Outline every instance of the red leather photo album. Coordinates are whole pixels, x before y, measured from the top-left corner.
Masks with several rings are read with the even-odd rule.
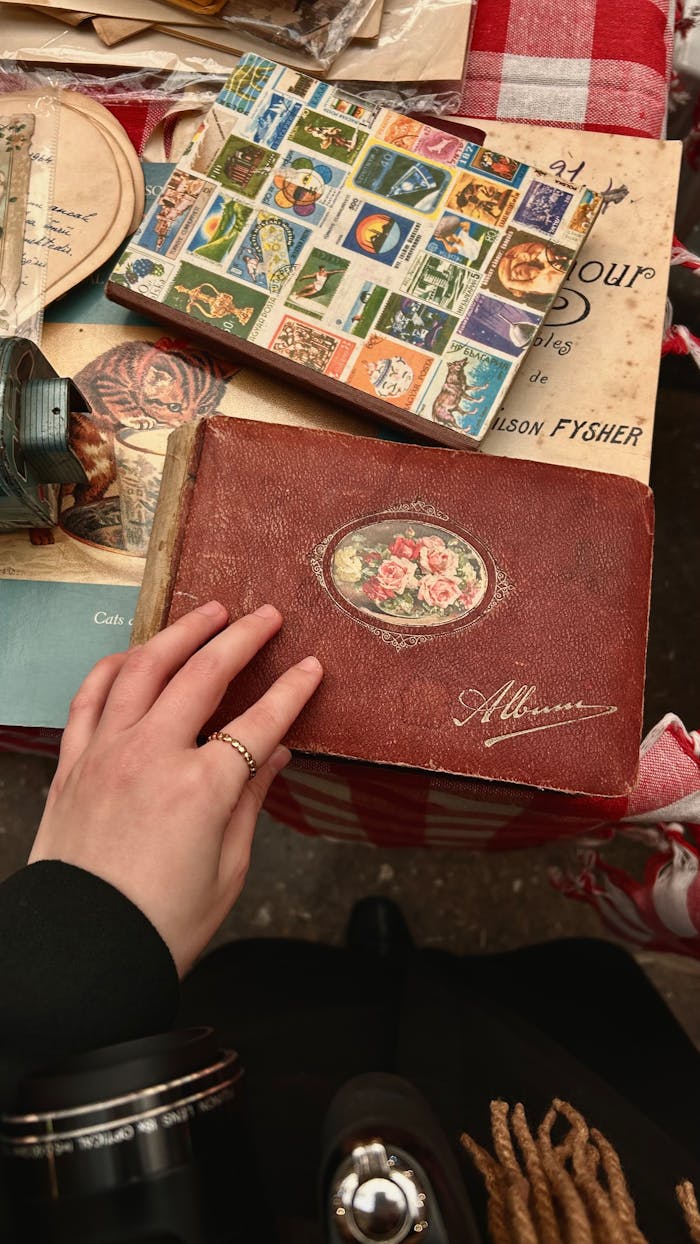
[[[216,416],[172,433],[133,637],[138,643],[197,605],[216,597],[237,617],[269,600],[284,614],[283,629],[232,685],[208,729],[218,728],[255,700],[285,668],[312,652],[326,670],[321,688],[296,722],[286,742],[297,752],[594,795],[615,796],[628,792],[635,782],[640,742],[653,531],[653,500],[647,486],[626,478],[540,464]]]

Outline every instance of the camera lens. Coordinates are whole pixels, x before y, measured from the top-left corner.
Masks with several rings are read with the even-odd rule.
[[[168,1240],[176,1244],[230,1244],[246,1237],[254,1218],[259,1227],[261,1206],[252,1151],[245,1124],[241,1066],[235,1052],[221,1048],[212,1029],[192,1029],[106,1048],[82,1055],[25,1081],[14,1114],[0,1116],[0,1153],[14,1233],[13,1244],[34,1244],[40,1239],[57,1244],[125,1244],[132,1241]]]

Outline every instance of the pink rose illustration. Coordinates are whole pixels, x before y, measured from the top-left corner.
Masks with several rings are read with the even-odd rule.
[[[425,576],[420,582],[418,593],[418,598],[423,601],[429,606],[434,606],[444,609],[455,603],[460,596],[460,588],[455,579],[437,574],[431,574]]]
[[[406,588],[411,586],[415,583],[416,564],[404,557],[392,557],[382,562],[376,573],[376,577],[381,586],[397,594],[401,594]]]
[[[382,586],[379,582],[377,577],[373,577],[365,582],[363,586],[363,592],[369,599],[379,603],[393,598],[395,592]]]
[[[424,543],[420,550],[420,567],[429,574],[453,577],[458,567],[458,556],[455,551],[446,547],[441,541],[442,547],[427,548]]]
[[[424,548],[430,551],[445,548],[445,542],[442,537],[436,536],[430,536],[422,537],[418,542],[422,548]]]
[[[418,558],[420,552],[421,542],[409,538],[403,535],[399,534],[395,538],[392,544],[388,546],[391,554],[396,557],[403,558],[414,559]]]
[[[475,582],[469,585],[460,593],[459,602],[466,608],[470,608],[474,603],[479,595],[480,587],[478,583]]]

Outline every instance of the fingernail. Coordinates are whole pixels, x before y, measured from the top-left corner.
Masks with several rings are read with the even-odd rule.
[[[289,763],[292,757],[291,751],[283,745],[279,745],[275,750],[271,757],[269,762],[272,768],[278,773]]]
[[[208,616],[216,616],[225,611],[225,607],[220,602],[213,600],[198,607],[195,611]]]
[[[311,673],[315,673],[322,672],[322,666],[316,657],[312,656],[308,656],[298,663],[298,668]]]
[[[264,604],[256,609],[253,616],[257,616],[262,618],[269,619],[278,616],[279,611],[271,604]]]

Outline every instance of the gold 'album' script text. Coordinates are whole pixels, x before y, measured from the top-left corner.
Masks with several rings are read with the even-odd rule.
[[[548,705],[539,705],[532,700],[537,691],[536,685],[524,684],[516,688],[516,679],[511,679],[489,696],[475,688],[464,689],[459,696],[459,703],[466,713],[462,718],[453,717],[453,724],[458,727],[463,727],[475,721],[485,725],[511,721],[524,723],[517,729],[510,729],[484,739],[484,747],[490,747],[500,742],[534,732],[568,726],[617,712],[617,706],[586,704],[579,699]],[[557,720],[541,721],[537,719],[557,714]]]

